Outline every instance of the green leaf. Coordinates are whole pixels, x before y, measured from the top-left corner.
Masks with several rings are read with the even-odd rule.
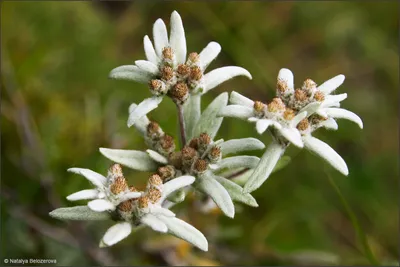
[[[195,126],[192,137],[198,136],[205,131],[213,140],[216,135],[220,127],[224,117],[217,117],[217,115],[223,107],[227,106],[228,98],[228,93],[225,92],[221,94],[205,109],[200,118]]]
[[[123,165],[130,168],[141,171],[156,171],[158,166],[158,165],[146,152],[133,150],[112,149],[104,148],[99,148],[100,152],[107,158],[115,162]]]
[[[107,212],[98,212],[92,211],[89,207],[85,205],[86,206],[80,206],[61,208],[56,209],[49,213],[50,216],[57,219],[64,220],[106,220],[110,219],[110,214]]]
[[[232,199],[232,200],[236,201],[241,202],[250,206],[254,207],[258,207],[258,205],[256,201],[253,196],[252,197],[250,193],[243,193],[243,188],[234,182],[223,177],[217,176],[215,176],[215,178],[228,192]]]
[[[199,119],[201,114],[201,95],[199,94],[192,94],[194,95],[190,95],[189,99],[187,100],[183,106],[184,117],[186,134],[186,139],[189,140],[192,138],[192,134],[195,126]]]

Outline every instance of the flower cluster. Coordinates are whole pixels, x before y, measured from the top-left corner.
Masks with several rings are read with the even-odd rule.
[[[287,69],[281,69],[278,75],[275,98],[267,104],[258,101],[254,101],[236,92],[231,93],[230,100],[231,104],[222,109],[219,116],[234,117],[247,120],[256,124],[256,130],[260,135],[268,129],[274,140],[265,153],[261,161],[244,187],[244,192],[251,192],[258,188],[269,176],[273,168],[290,143],[300,148],[304,147],[320,156],[343,174],[348,175],[347,165],[341,157],[327,144],[311,135],[312,132],[321,127],[329,129],[336,130],[338,126],[335,119],[344,118],[356,123],[362,128],[363,124],[360,118],[353,112],[340,108],[340,102],[347,98],[347,94],[331,95],[333,91],[343,83],[345,75],[338,75],[318,86],[312,79],[306,79],[301,88],[294,89],[294,78],[292,72]]]
[[[354,121],[362,128],[362,121],[357,115],[340,107],[340,102],[346,98],[346,94],[332,95],[333,91],[344,82],[344,75],[339,75],[318,86],[313,80],[307,79],[300,88],[294,89],[293,73],[287,69],[281,69],[278,75],[275,97],[268,103],[252,100],[236,92],[219,94],[202,112],[200,106],[202,95],[227,80],[240,75],[251,78],[250,72],[242,68],[233,66],[224,67],[205,73],[206,68],[222,49],[217,42],[210,42],[199,54],[194,52],[186,56],[186,43],[185,34],[180,16],[175,10],[171,16],[171,32],[169,38],[164,22],[160,19],[155,22],[153,29],[154,47],[148,36],[144,36],[144,48],[147,59],[135,61],[135,65],[120,66],[111,71],[110,78],[132,80],[147,84],[153,96],[129,107],[128,127],[133,126],[143,138],[148,148],[146,151],[100,148],[100,153],[113,162],[106,176],[88,169],[72,168],[68,170],[86,177],[96,187],[73,193],[66,198],[70,201],[89,200],[87,205],[56,209],[49,214],[53,217],[65,220],[112,220],[117,223],[109,228],[100,242],[101,247],[111,246],[125,238],[135,229],[146,226],[160,233],[169,233],[189,242],[204,251],[208,251],[208,241],[201,232],[189,224],[177,218],[172,209],[176,203],[184,201],[189,193],[205,196],[207,202],[199,210],[205,211],[215,204],[227,217],[234,218],[236,202],[258,208],[257,201],[249,194],[259,187],[274,172],[288,162],[282,156],[290,144],[310,150],[323,158],[344,174],[348,174],[346,163],[332,148],[312,135],[315,130],[322,128],[337,130],[338,126],[335,119],[342,118]],[[231,140],[215,139],[225,117],[233,117],[253,122],[259,135],[267,131],[274,137],[261,158],[248,155],[231,155],[248,151],[265,149],[265,145],[257,139],[251,137]],[[148,118],[147,114],[158,107],[164,96],[170,97],[177,106],[180,129],[181,146],[177,147],[174,136],[165,133],[159,123]],[[123,174],[122,166],[137,170],[151,173],[143,190],[130,186]],[[239,180],[244,183],[244,187],[239,184]]]

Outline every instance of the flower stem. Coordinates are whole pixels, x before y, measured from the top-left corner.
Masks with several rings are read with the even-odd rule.
[[[362,229],[360,224],[355,214],[345,198],[342,193],[340,189],[330,175],[327,175],[330,184],[333,188],[334,189],[343,205],[346,212],[347,213],[352,224],[355,229],[356,233],[359,243],[361,243],[363,250],[364,253],[366,257],[372,265],[376,266],[380,266],[379,262],[373,253],[372,250],[369,245],[366,235]]]
[[[178,116],[179,120],[179,124],[181,140],[181,146],[183,147],[186,143],[186,133],[184,117],[183,113],[183,109],[182,105],[177,104]]]

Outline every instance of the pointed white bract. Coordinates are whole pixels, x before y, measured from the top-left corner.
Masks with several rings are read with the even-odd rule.
[[[132,230],[132,226],[130,223],[126,222],[123,222],[116,224],[109,228],[103,237],[100,247],[108,246],[111,246],[119,242],[125,238],[130,234]]]

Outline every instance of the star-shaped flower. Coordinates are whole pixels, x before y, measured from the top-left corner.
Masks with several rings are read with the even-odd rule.
[[[147,34],[144,38],[144,48],[147,60],[139,60],[135,61],[135,65],[126,65],[118,67],[112,70],[110,74],[110,78],[130,80],[148,84],[153,97],[143,100],[130,114],[128,121],[129,127],[136,123],[138,119],[145,115],[158,106],[165,95],[169,96],[174,102],[180,105],[186,102],[190,95],[194,95],[203,94],[217,86],[223,82],[237,76],[242,75],[251,79],[250,73],[246,70],[240,67],[230,66],[219,68],[205,74],[205,71],[208,66],[217,56],[221,50],[220,45],[215,42],[211,42],[198,54],[194,52],[186,56],[187,52],[185,33],[180,15],[175,10],[170,16],[171,30],[169,39],[166,26],[163,20],[159,19],[154,23],[153,30],[154,47]]]
[[[276,90],[276,96],[269,104],[265,104],[259,101],[254,101],[235,92],[231,92],[230,99],[231,105],[224,107],[219,114],[221,116],[234,117],[256,123],[256,128],[259,133],[263,133],[268,129],[274,139],[265,152],[256,168],[243,188],[245,193],[251,192],[261,186],[269,176],[280,158],[283,154],[288,144],[291,143],[300,148],[304,146],[325,159],[333,166],[344,174],[348,174],[347,166],[344,161],[333,149],[323,142],[311,136],[311,132],[321,127],[332,129],[337,129],[336,118],[344,118],[355,122],[362,128],[362,121],[357,115],[347,110],[339,108],[340,102],[346,98],[347,94],[332,95],[331,93],[344,82],[344,75],[339,75],[325,82],[319,86],[310,79],[305,80],[301,88],[295,89],[293,74],[289,69],[281,69],[278,74]]]

